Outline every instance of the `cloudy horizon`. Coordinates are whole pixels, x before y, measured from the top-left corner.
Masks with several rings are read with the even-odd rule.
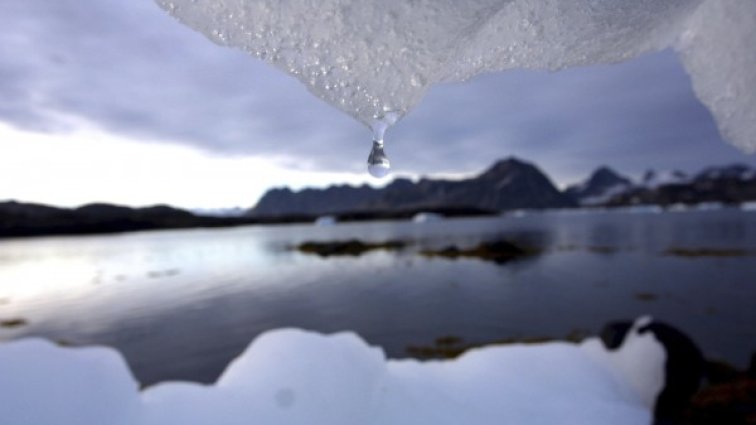
[[[185,208],[251,206],[267,188],[284,185],[297,188],[338,183],[383,185],[366,174],[365,163],[370,146],[370,132],[350,117],[311,95],[298,81],[240,51],[216,45],[171,18],[151,0],[62,0],[55,2],[32,0],[0,2],[0,198],[68,206],[101,201],[137,206],[164,202]],[[432,87],[424,100],[387,134],[386,148],[397,176],[458,176],[479,173],[498,158],[513,156],[535,163],[561,187],[583,179],[600,164],[636,178],[647,169],[679,169],[692,173],[706,166],[740,162],[756,166],[756,156],[744,154],[723,141],[708,110],[696,99],[688,78],[673,51],[661,51],[622,64],[585,67],[556,72],[516,71],[480,76],[470,81]]]

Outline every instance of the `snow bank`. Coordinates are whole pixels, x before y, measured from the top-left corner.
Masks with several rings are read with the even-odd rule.
[[[618,351],[607,351],[596,338],[579,344],[559,343],[489,347],[474,350],[453,361],[386,360],[382,350],[370,346],[351,332],[327,336],[295,329],[276,330],[261,335],[227,368],[215,385],[174,382],[163,383],[140,392],[121,355],[108,348],[64,348],[42,340],[24,340],[0,344],[0,423],[16,425],[123,424],[135,425],[194,424],[326,424],[330,425],[381,424],[552,424],[563,423],[613,425],[650,423],[650,410],[663,380],[664,351],[651,332],[637,333],[639,322],[626,338]]]
[[[142,406],[137,383],[120,354],[109,348],[99,347],[77,348],[62,348],[47,341],[32,339],[0,344],[0,425],[44,425],[48,424],[73,425],[103,424],[128,425],[139,423]]]
[[[389,125],[409,111],[421,98],[430,85],[444,81],[460,81],[481,73],[517,68],[550,69],[622,61],[646,52],[672,47],[679,52],[698,96],[711,110],[725,138],[745,150],[756,151],[756,49],[756,2],[749,0],[670,0],[606,1],[584,0],[425,0],[409,2],[402,0],[157,0],[160,5],[185,24],[201,32],[219,44],[241,48],[269,62],[301,80],[312,93],[370,126],[385,117]]]

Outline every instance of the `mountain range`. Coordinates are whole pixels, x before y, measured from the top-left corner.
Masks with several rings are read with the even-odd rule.
[[[542,171],[533,164],[514,158],[497,161],[486,170],[470,178],[457,180],[424,178],[415,182],[400,178],[380,189],[365,185],[356,187],[341,185],[296,191],[285,188],[272,189],[263,195],[256,206],[240,216],[240,210],[190,212],[164,205],[136,208],[106,204],[91,204],[72,209],[12,201],[0,202],[0,237],[100,233],[171,228],[214,227],[253,224],[311,222],[323,215],[336,215],[339,221],[408,218],[422,212],[431,212],[448,216],[494,214],[512,210],[587,207],[613,207],[633,205],[689,205],[715,202],[727,204],[737,204],[756,200],[756,169],[740,164],[706,168],[695,175],[679,171],[663,172],[650,170],[637,182],[605,166],[600,167],[583,181],[560,191]]]
[[[647,171],[637,183],[606,167],[599,168],[584,182],[568,187],[565,191],[579,206],[591,206],[612,207],[632,205],[653,205],[668,206],[678,204],[692,205],[713,202],[727,204],[736,204],[756,200],[756,170],[742,163],[717,167],[708,167],[696,174],[690,174],[677,170],[660,172],[652,170]]]
[[[697,174],[689,175],[680,171],[649,171],[637,182],[605,166],[599,167],[584,181],[567,187],[564,191],[558,190],[547,176],[533,164],[514,158],[499,160],[487,170],[469,179],[452,180],[421,179],[416,182],[406,179],[397,179],[382,189],[365,185],[357,187],[341,185],[320,189],[306,189],[297,192],[286,188],[268,190],[248,215],[254,217],[271,217],[296,214],[335,215],[365,211],[441,211],[452,208],[465,208],[496,213],[509,210],[584,207],[612,207],[645,204],[666,206],[676,204],[697,204],[707,202],[717,202],[732,204],[756,200],[756,169],[740,164],[706,168]]]
[[[267,223],[269,220],[246,217],[225,217],[198,215],[188,211],[164,205],[159,205],[142,208],[136,208],[102,203],[90,204],[75,208],[61,208],[38,204],[7,201],[0,203],[0,237],[10,237],[106,233],[144,230],[205,227],[223,227],[237,225]],[[308,217],[277,217],[274,222],[304,222],[312,220]]]
[[[474,177],[462,180],[422,179],[416,182],[406,179],[397,179],[383,188],[375,188],[365,185],[357,187],[345,186],[332,186],[325,189],[307,189],[297,192],[284,188],[273,189],[265,193],[258,203],[249,213],[253,216],[266,216],[285,215],[305,212],[317,215],[335,214],[358,211],[395,210],[432,211],[447,208],[468,208],[494,212],[517,209],[535,209],[571,207],[576,205],[574,200],[557,189],[547,176],[532,164],[513,158],[498,161],[488,169]]]

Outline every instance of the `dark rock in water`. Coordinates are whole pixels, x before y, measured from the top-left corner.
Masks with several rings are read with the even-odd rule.
[[[437,250],[427,250],[420,252],[424,255],[430,257],[440,257],[452,259],[463,258],[476,258],[484,260],[491,261],[501,264],[519,258],[535,254],[535,250],[525,248],[504,240],[496,240],[498,241],[484,242],[472,248],[463,249],[453,245]]]
[[[511,338],[497,339],[488,341],[471,343],[465,341],[460,337],[450,335],[446,335],[435,339],[432,344],[414,345],[407,345],[406,350],[407,354],[414,358],[423,360],[436,359],[451,359],[456,358],[471,349],[487,346],[498,345],[523,344],[538,344],[558,340],[553,338],[544,337]],[[579,333],[579,330],[573,330],[566,339],[569,340],[571,335]]]
[[[444,336],[436,339],[432,345],[409,345],[406,349],[407,353],[414,358],[426,360],[431,359],[452,359],[459,356],[474,346],[470,344],[465,343],[462,338],[455,336]]]
[[[9,319],[0,321],[0,327],[9,328],[13,328],[23,326],[27,324],[27,320],[20,318],[15,318],[13,319]]]
[[[406,243],[402,241],[388,241],[377,243],[368,243],[353,239],[352,240],[319,242],[311,241],[305,242],[297,246],[296,249],[305,253],[318,255],[322,257],[337,256],[359,256],[369,251],[376,250],[393,250],[400,249],[406,246]]]

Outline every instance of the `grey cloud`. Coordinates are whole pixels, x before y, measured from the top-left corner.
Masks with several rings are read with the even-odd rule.
[[[222,155],[269,155],[286,157],[295,166],[312,169],[362,170],[370,145],[370,132],[350,118],[311,95],[296,80],[242,52],[217,46],[173,20],[150,0],[29,0],[0,2],[0,120],[35,131],[67,131],[60,114],[82,117],[110,131],[150,142],[185,143]],[[443,85],[431,89],[426,99],[387,135],[387,149],[398,171],[406,173],[466,172],[479,170],[498,158],[512,154],[535,161],[562,182],[577,179],[604,162],[628,173],[637,174],[647,167],[695,169],[707,164],[736,161],[756,162],[723,143],[707,110],[694,98],[689,81],[672,52],[660,52],[623,64],[568,70],[556,73],[521,71],[479,77],[466,83]]]
[[[38,130],[56,127],[60,113],[84,118],[111,131],[143,139],[189,143],[221,154],[303,154],[311,157],[321,155],[324,150],[312,142],[323,139],[340,144],[363,132],[359,125],[311,96],[298,82],[241,52],[219,47],[176,22],[149,0],[131,1],[60,0],[55,2],[29,0],[25,2],[4,2],[0,7],[0,43],[3,50],[0,59],[0,118],[20,127]]]

